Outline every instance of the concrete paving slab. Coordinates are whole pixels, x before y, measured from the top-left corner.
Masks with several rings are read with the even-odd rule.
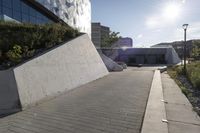
[[[58,97],[49,101],[30,108],[14,115],[6,117],[7,118],[0,119],[0,123],[8,125],[2,128],[3,133],[13,132],[16,133],[140,133],[143,118],[151,84],[153,76],[153,71],[136,71],[132,69],[127,69],[126,71],[120,72],[111,73],[105,77],[84,85]]]
[[[165,99],[166,102],[171,103],[177,104],[184,105],[192,107],[190,103],[186,98],[185,100],[185,95],[184,97],[181,93],[169,92],[171,91],[166,91],[164,94],[164,96],[168,95]]]
[[[186,105],[192,107],[190,103],[187,99],[185,95],[184,96],[180,89],[178,85],[177,85],[173,79],[172,80],[168,74],[162,74],[162,78],[163,84],[162,83],[164,94],[165,100],[170,103],[179,104]]]
[[[167,102],[165,105],[166,109],[167,119],[169,121],[168,125],[169,131],[171,133],[199,133],[200,131],[200,119],[196,112],[194,112],[192,106],[186,97],[181,91],[181,90],[175,82],[169,76],[166,72],[162,74],[162,81],[164,94],[164,98]]]
[[[199,133],[200,131],[200,126],[198,125],[187,124],[178,122],[170,122],[169,125],[169,133]]]
[[[170,122],[171,120],[174,121],[179,121],[185,123],[197,124],[200,125],[200,120],[196,112],[193,111],[193,107],[192,109],[191,106],[187,106],[178,104],[169,104],[171,103],[164,105],[166,106],[167,118]]]

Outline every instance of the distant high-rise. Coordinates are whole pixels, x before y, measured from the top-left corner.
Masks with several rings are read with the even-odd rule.
[[[101,25],[101,23],[92,23],[92,40],[95,46],[96,47],[98,48],[102,46],[104,42],[104,38],[108,37],[110,32],[110,28],[105,26]]]
[[[118,38],[120,39],[113,45],[116,47],[126,47],[130,48],[133,47],[133,42],[132,38],[126,37],[124,38],[123,36],[122,38]]]

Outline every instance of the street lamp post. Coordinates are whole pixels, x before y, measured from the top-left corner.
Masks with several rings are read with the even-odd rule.
[[[182,26],[184,30],[184,72],[186,75],[186,34],[187,28],[189,24],[183,24],[183,26]]]

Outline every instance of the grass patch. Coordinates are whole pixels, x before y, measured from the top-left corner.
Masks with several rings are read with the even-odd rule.
[[[167,71],[171,78],[173,78],[177,83],[177,84],[181,85],[181,82],[180,84],[178,78],[181,76],[185,76],[195,89],[200,90],[200,63],[198,60],[197,62],[193,62],[189,64],[187,64],[187,70],[186,75],[184,75],[183,66],[177,66],[169,67]]]
[[[200,61],[198,62],[194,62],[190,64],[187,65],[187,77],[188,79],[196,89],[200,90]]]

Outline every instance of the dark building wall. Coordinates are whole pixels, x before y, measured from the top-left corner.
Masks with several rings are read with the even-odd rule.
[[[40,24],[49,23],[53,21],[48,18],[48,17],[44,15],[39,11],[34,8],[30,5],[25,2],[25,0],[0,0],[0,9],[1,19],[8,20],[15,20],[19,22],[24,22],[29,23]]]
[[[109,36],[110,30],[110,28],[105,26],[103,26],[99,23],[92,23],[92,40],[94,44],[97,48],[101,47],[102,44],[103,46],[104,40],[105,38]]]
[[[132,38],[127,37],[125,38],[119,38],[119,39],[116,43],[112,44],[116,47],[120,47],[118,48],[122,47],[126,47],[125,48],[127,47],[129,48],[133,47],[133,42]]]
[[[121,50],[119,51],[119,55],[118,59],[119,61],[123,61],[125,57],[126,57],[126,58],[125,62],[129,65],[138,64],[166,64],[167,62],[166,58],[165,57],[166,53],[166,49],[161,49],[158,51],[157,51],[158,49],[151,49],[147,48],[149,49],[143,48],[145,49],[128,49],[127,51],[125,50]],[[124,58],[121,58],[122,57]]]
[[[177,55],[173,48],[129,48],[125,49],[117,48],[115,49],[102,49],[103,54],[104,54],[115,61],[124,62],[129,65],[142,64],[175,64],[180,62],[180,60]]]
[[[100,47],[101,45],[101,27],[100,23],[92,23],[92,41],[96,47]]]
[[[105,43],[104,40],[104,39],[108,37],[110,32],[110,28],[105,26],[101,26],[101,44]]]

